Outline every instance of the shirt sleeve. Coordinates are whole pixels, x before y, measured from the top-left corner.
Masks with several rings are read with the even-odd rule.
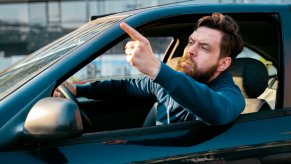
[[[204,84],[198,82],[182,72],[178,72],[170,68],[166,64],[162,63],[160,70],[154,82],[162,86],[169,95],[178,103],[183,107],[189,110],[189,112],[199,117],[208,123],[217,125],[226,124],[232,121],[239,116],[239,115],[243,110],[245,106],[245,102],[243,97],[239,89],[233,82],[224,84],[222,83],[214,90]]]
[[[77,91],[77,97],[86,97],[92,99],[98,99],[103,100],[115,98],[121,99],[126,98],[137,98],[135,97],[144,98],[155,98],[153,86],[151,81],[150,78],[144,77],[146,78],[134,79],[128,79],[114,80],[96,81],[91,83],[87,83],[82,85],[76,85]]]

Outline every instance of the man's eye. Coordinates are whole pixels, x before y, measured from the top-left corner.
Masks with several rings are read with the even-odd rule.
[[[193,45],[195,43],[192,41],[188,41],[188,43],[189,45]]]
[[[204,46],[202,46],[203,51],[204,50],[208,50],[208,47]]]

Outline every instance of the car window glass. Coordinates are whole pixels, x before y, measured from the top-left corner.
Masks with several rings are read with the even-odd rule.
[[[86,24],[72,32],[66,35],[44,47],[36,51],[28,56],[24,59],[18,62],[6,69],[0,73],[0,99],[1,99],[14,90],[28,81],[39,73],[47,68],[55,62],[59,60],[69,52],[78,47],[92,38],[96,36],[106,29],[113,25],[113,24],[117,22],[122,18],[104,19],[93,21]]]
[[[70,82],[74,82],[86,80],[94,80],[106,78],[114,78],[131,76],[138,75],[142,74],[139,72],[127,62],[126,57],[124,50],[125,45],[129,39],[126,39],[111,48],[94,60],[87,65],[72,76],[69,79]],[[152,48],[158,59],[162,60],[165,51],[172,40],[172,37],[148,37],[149,41],[151,42]]]

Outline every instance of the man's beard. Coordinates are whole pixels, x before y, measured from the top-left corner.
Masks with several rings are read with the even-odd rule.
[[[206,83],[210,81],[208,80],[213,76],[216,71],[217,67],[217,64],[216,64],[209,68],[205,71],[202,72],[197,69],[197,65],[188,57],[187,56],[185,57],[183,56],[179,61],[176,67],[176,70],[182,72],[183,72],[194,79],[195,80],[202,83]]]

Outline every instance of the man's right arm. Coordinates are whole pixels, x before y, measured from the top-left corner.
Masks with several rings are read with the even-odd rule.
[[[77,97],[86,97],[92,99],[102,99],[129,98],[127,97],[132,98],[138,97],[143,98],[154,98],[154,94],[153,90],[151,86],[151,80],[148,78],[144,78],[140,79],[128,79],[116,80],[96,81],[91,83],[87,83],[82,85],[76,85],[76,89]]]

